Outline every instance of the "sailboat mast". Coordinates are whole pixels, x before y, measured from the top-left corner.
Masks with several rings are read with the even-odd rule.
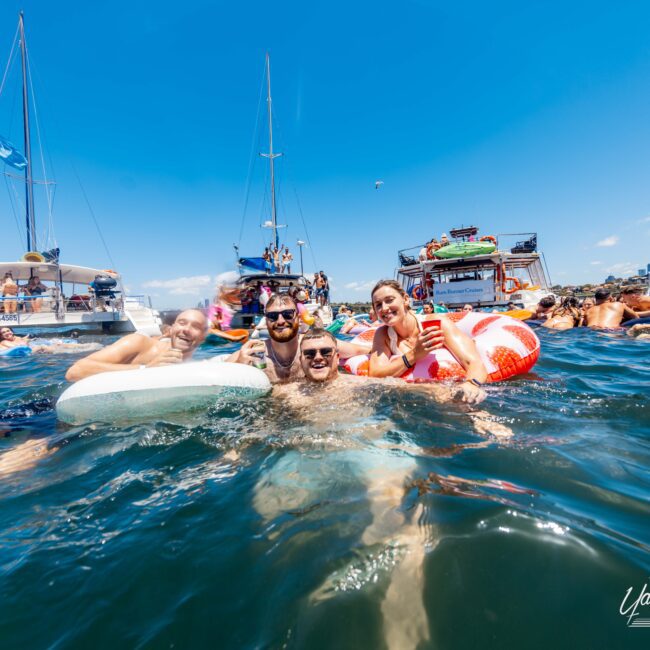
[[[267,81],[267,101],[268,113],[269,135],[269,153],[268,157],[270,162],[271,198],[272,221],[273,235],[275,247],[278,247],[279,242],[277,230],[276,200],[275,193],[274,164],[273,142],[272,119],[272,104],[271,91],[270,68],[270,57],[268,53],[266,55]]]
[[[19,15],[20,42],[21,48],[23,87],[23,114],[24,136],[25,153],[27,161],[25,172],[26,198],[25,217],[26,215],[27,249],[28,252],[37,251],[37,247],[34,208],[31,149],[29,119],[29,102],[27,76],[27,63],[23,12],[21,11]]]

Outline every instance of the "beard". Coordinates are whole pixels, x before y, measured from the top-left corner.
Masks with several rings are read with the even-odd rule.
[[[285,327],[278,331],[276,331],[275,326],[271,327],[267,327],[270,338],[277,342],[288,342],[297,336],[299,328],[299,324],[297,320],[288,324],[290,326]]]

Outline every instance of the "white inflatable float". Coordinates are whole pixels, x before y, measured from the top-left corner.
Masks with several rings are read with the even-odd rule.
[[[209,407],[221,399],[251,399],[263,396],[271,390],[269,379],[263,371],[247,365],[209,361],[200,361],[154,368],[101,373],[81,380],[66,389],[57,402],[56,409],[59,419],[70,424],[81,424],[95,421],[106,422],[153,418],[168,414]]]

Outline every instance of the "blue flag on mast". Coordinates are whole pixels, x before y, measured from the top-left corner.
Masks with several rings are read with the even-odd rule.
[[[0,160],[20,171],[24,170],[27,165],[27,161],[25,157],[15,146],[2,136],[0,136]]]

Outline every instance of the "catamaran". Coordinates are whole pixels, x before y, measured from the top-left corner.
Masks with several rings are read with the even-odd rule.
[[[120,273],[110,270],[60,263],[58,247],[41,253],[37,236],[34,202],[34,185],[38,183],[48,188],[49,181],[37,181],[33,178],[30,127],[30,94],[31,80],[25,35],[24,16],[21,11],[15,38],[3,79],[5,80],[13,59],[17,39],[20,47],[22,78],[22,107],[24,146],[24,155],[5,138],[0,135],[0,161],[14,170],[24,173],[24,178],[14,172],[3,172],[5,176],[15,181],[25,182],[25,235],[26,252],[19,261],[0,261],[0,325],[7,325],[17,329],[34,328],[40,329],[69,328],[110,332],[128,332],[139,331],[149,335],[160,334],[161,321],[148,296],[126,296]],[[33,278],[38,278],[41,283],[52,283],[35,296],[24,286]],[[15,288],[5,291],[1,290],[5,278],[10,278]]]

